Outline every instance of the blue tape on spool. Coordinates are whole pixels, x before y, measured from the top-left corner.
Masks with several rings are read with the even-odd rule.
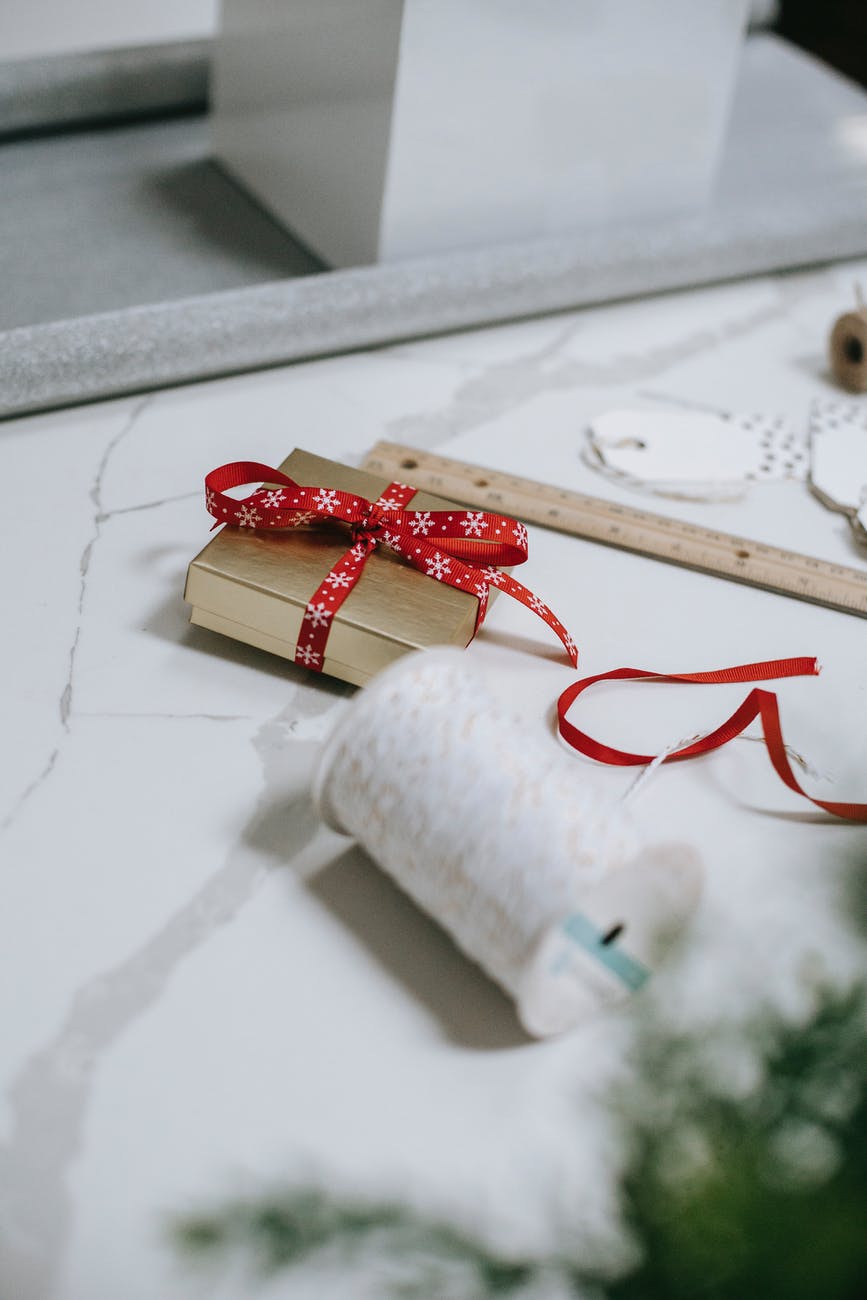
[[[632,991],[639,989],[651,975],[649,969],[618,946],[616,941],[604,942],[605,934],[583,915],[579,913],[573,913],[563,923],[563,931],[587,952],[608,968],[616,977]]]

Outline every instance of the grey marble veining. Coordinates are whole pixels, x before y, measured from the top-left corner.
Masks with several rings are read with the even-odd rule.
[[[317,747],[315,739],[291,743],[297,722],[332,712],[339,689],[288,701],[279,714],[254,731],[251,742],[262,763],[263,793],[250,821],[249,838],[257,845],[258,857],[248,851],[246,840],[230,851],[198,889],[137,948],[112,967],[99,972],[71,994],[68,1012],[52,1039],[21,1064],[6,1093],[11,1120],[8,1136],[0,1141],[0,1182],[11,1191],[4,1197],[2,1231],[4,1239],[2,1283],[17,1300],[44,1300],[52,1289],[71,1227],[72,1205],[69,1171],[81,1149],[92,1081],[103,1057],[132,1024],[159,1000],[176,968],[221,927],[230,924],[258,887],[266,868],[262,860],[267,852],[272,865],[294,860],[299,864],[322,830],[306,794],[310,763]]]
[[[566,393],[581,388],[592,390],[615,388],[625,381],[636,386],[653,379],[672,365],[698,358],[718,347],[722,340],[750,336],[754,331],[783,317],[798,297],[809,298],[810,288],[802,281],[791,295],[780,292],[773,301],[752,306],[716,327],[709,321],[704,329],[665,341],[634,356],[620,352],[598,360],[584,359],[569,345],[583,333],[580,319],[566,317],[554,334],[550,330],[536,348],[517,356],[511,356],[467,376],[458,386],[446,406],[438,411],[403,415],[387,424],[385,434],[389,440],[431,449],[448,440],[470,432],[481,423],[522,408],[543,394],[559,391]]]

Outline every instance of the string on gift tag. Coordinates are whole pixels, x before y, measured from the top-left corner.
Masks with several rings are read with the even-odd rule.
[[[867,411],[862,403],[823,399],[812,402],[810,414],[810,487],[823,504],[847,517],[855,535],[862,543],[867,541]]]
[[[566,1030],[598,1007],[621,1000],[640,987],[694,911],[699,895],[701,872],[697,854],[685,844],[648,845],[622,807],[580,784],[573,761],[546,737],[528,738],[525,727],[489,693],[482,676],[457,649],[411,654],[377,676],[349,705],[321,754],[313,791],[325,822],[354,837],[393,879],[514,999],[525,1029],[539,1036]]]

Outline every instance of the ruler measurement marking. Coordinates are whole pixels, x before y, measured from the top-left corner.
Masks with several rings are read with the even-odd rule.
[[[380,441],[365,458],[364,467],[397,478],[403,475],[419,486],[477,508],[491,506],[532,523],[553,527],[570,535],[756,587],[810,601],[853,614],[867,616],[867,572],[613,502],[390,443]]]

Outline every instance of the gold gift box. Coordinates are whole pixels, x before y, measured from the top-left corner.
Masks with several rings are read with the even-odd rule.
[[[192,609],[190,622],[292,660],[307,602],[352,543],[348,527],[315,521],[296,529],[267,531],[224,526],[190,564],[184,594]],[[362,576],[340,608],[330,629],[322,671],[360,686],[382,668],[413,649],[445,644],[465,646],[472,639],[478,610],[477,597],[434,580],[408,565],[387,547],[378,547],[368,558]],[[347,491],[375,501],[389,485],[388,479],[295,449],[279,468],[299,484]],[[411,500],[408,509],[435,510],[464,508],[420,490]]]

